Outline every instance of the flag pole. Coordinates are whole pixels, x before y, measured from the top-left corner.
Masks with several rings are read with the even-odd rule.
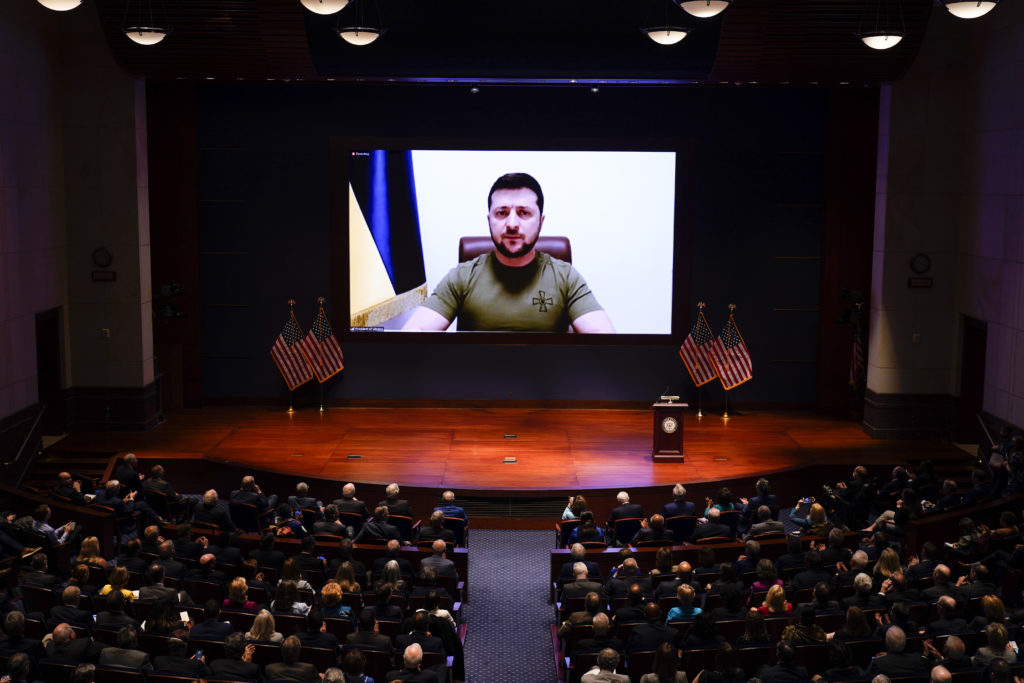
[[[324,404],[324,387],[323,389],[324,382],[319,380],[320,390],[320,405],[319,412],[322,413],[326,412]],[[320,370],[320,376],[323,376],[323,354],[321,349],[319,360]],[[322,311],[325,300],[322,296],[317,299],[320,311]]]
[[[725,394],[725,408],[723,414],[723,419],[729,419],[728,408],[728,403],[729,389],[726,389]],[[730,321],[736,308],[736,304],[731,303],[728,305]]]
[[[324,402],[323,383],[320,383],[320,405],[319,412],[322,413],[326,412],[325,405],[324,407]]]
[[[698,386],[698,410],[696,415],[699,419],[703,417],[702,408],[702,386]]]
[[[289,390],[289,405],[286,413],[292,416],[295,412],[293,405],[293,395],[294,391],[291,387]],[[288,301],[290,316],[294,316],[294,307],[296,303],[295,299],[289,299]]]

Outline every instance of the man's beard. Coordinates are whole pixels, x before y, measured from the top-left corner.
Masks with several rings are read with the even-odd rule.
[[[495,239],[492,237],[496,250],[504,256],[508,258],[518,258],[527,255],[534,248],[539,235],[532,241],[527,242],[524,238],[519,249],[515,251],[510,250],[504,243],[503,239]]]

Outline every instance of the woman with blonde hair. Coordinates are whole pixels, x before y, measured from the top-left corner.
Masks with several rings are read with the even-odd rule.
[[[981,614],[974,617],[968,626],[969,630],[974,631],[978,631],[983,629],[990,624],[998,623],[1005,624],[1006,620],[1006,611],[1003,601],[997,596],[993,594],[985,594],[980,598]]]
[[[661,547],[657,549],[655,557],[655,566],[650,573],[653,576],[663,574],[674,574],[677,570],[677,566],[672,564],[672,555],[670,547]]]
[[[332,580],[325,584],[321,591],[320,598],[320,604],[322,612],[325,618],[338,618],[343,617],[351,619],[354,617],[352,607],[342,604],[343,591],[338,582]]]
[[[86,538],[82,541],[77,560],[77,562],[101,567],[105,569],[108,567],[108,562],[100,554],[100,548],[98,539],[95,535]]]
[[[126,588],[129,578],[129,571],[124,567],[120,566],[114,568],[110,573],[108,580],[109,583],[100,590],[100,595],[106,595],[115,590],[119,590],[127,601],[132,602],[135,597],[133,592]]]
[[[774,585],[769,589],[762,605],[757,608],[759,613],[765,616],[774,615],[779,615],[792,613],[793,609],[793,605],[787,601],[784,588],[780,585]]]
[[[361,587],[355,578],[354,568],[351,562],[346,560],[340,564],[336,573],[334,580],[340,588],[342,592],[351,593],[361,593]]]
[[[262,641],[279,643],[283,641],[283,635],[275,630],[275,622],[271,613],[267,609],[262,609],[255,617],[252,628],[245,635],[246,640],[251,641]]]
[[[249,600],[247,596],[248,586],[244,577],[236,577],[231,582],[228,589],[228,597],[223,600],[222,607],[237,610],[255,611],[258,607],[256,602]]]
[[[880,590],[882,584],[886,579],[890,579],[895,573],[902,573],[902,569],[898,553],[893,548],[885,548],[881,553],[877,561],[873,570],[873,582],[875,591]]]
[[[790,512],[790,521],[802,528],[802,535],[809,536],[827,536],[832,527],[831,523],[829,522],[825,508],[820,504],[812,501],[807,517],[799,517],[798,510],[804,499],[800,499]]]

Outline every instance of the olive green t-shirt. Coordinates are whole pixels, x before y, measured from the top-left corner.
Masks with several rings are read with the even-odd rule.
[[[510,267],[501,263],[489,252],[455,267],[445,276],[424,304],[450,321],[457,319],[459,330],[484,331],[566,332],[571,322],[584,314],[602,309],[583,277],[569,264],[538,250],[537,257],[524,267]]]

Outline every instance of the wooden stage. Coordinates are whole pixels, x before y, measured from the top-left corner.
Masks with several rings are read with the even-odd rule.
[[[691,409],[684,420],[686,462],[653,464],[651,457],[652,415],[650,410],[543,408],[511,408],[335,407],[321,413],[312,408],[291,414],[266,407],[220,407],[169,414],[166,423],[147,433],[81,433],[60,441],[55,450],[67,453],[115,453],[131,450],[145,459],[201,458],[210,463],[227,463],[260,471],[331,481],[351,481],[379,485],[394,481],[413,487],[454,488],[461,491],[556,492],[655,486],[755,478],[760,475],[813,465],[867,465],[886,479],[892,465],[924,459],[963,463],[964,453],[950,444],[869,439],[857,423],[805,412],[768,411],[698,418]],[[507,455],[516,457],[516,464],[502,464]]]

